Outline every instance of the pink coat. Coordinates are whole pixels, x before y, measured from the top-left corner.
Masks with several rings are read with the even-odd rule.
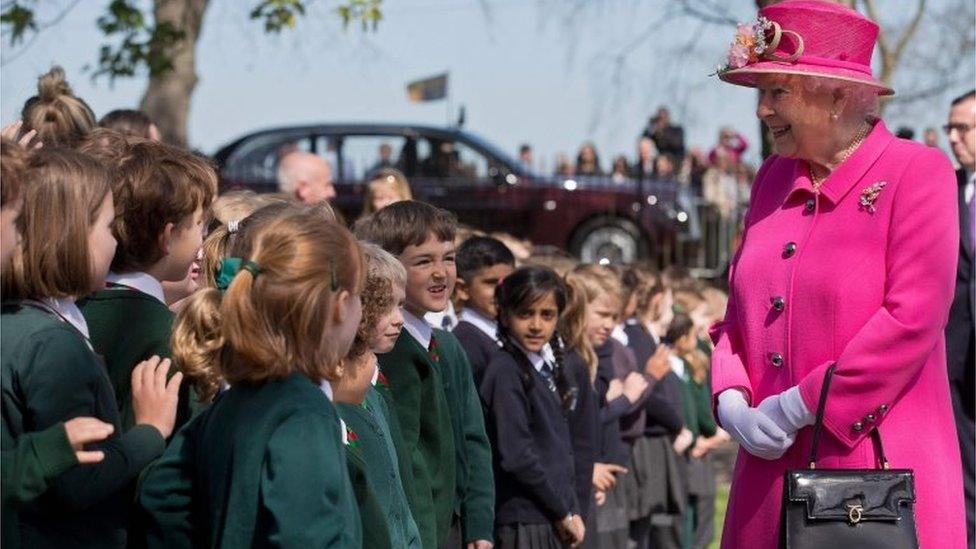
[[[813,192],[805,162],[774,156],[768,159],[757,174],[742,246],[733,264],[729,305],[725,320],[712,329],[716,346],[712,360],[713,395],[732,387],[744,388],[753,404],[798,384],[805,404],[815,412],[826,367],[835,361],[838,365],[830,391],[818,465],[822,468],[870,468],[878,463],[868,432],[873,425],[878,427],[892,468],[914,468],[917,486],[916,516],[921,547],[940,549],[966,547],[966,534],[960,459],[950,400],[943,333],[953,295],[959,234],[954,171],[947,157],[937,149],[895,138],[880,121],[861,146],[826,180],[818,196]],[[790,450],[779,460],[767,461],[739,450],[721,546],[728,548],[760,549],[777,547],[784,470],[805,467],[813,428],[802,428]],[[862,190],[878,182],[887,182],[874,201],[875,212],[860,204]]]

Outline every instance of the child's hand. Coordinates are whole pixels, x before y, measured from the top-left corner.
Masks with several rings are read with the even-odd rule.
[[[662,379],[670,370],[670,364],[668,359],[669,353],[669,349],[667,345],[658,345],[654,353],[647,361],[644,368],[645,373],[658,380]]]
[[[673,443],[673,447],[676,453],[682,454],[693,444],[694,437],[691,431],[684,427],[675,439]]]
[[[593,485],[597,490],[606,492],[614,488],[616,481],[615,473],[626,473],[627,469],[619,465],[611,463],[594,463],[593,476]]]
[[[174,428],[179,388],[183,375],[179,371],[167,382],[166,378],[171,364],[170,359],[161,359],[156,355],[136,365],[132,373],[132,389],[133,405],[136,424],[146,424],[154,426],[166,439],[170,436]]]
[[[30,145],[31,140],[37,135],[37,131],[33,129],[26,133],[18,139],[18,135],[23,125],[22,120],[18,120],[6,126],[0,130],[0,135],[15,142],[21,147],[26,149],[31,148]],[[38,140],[33,146],[33,148],[40,148],[43,144]]]
[[[597,506],[601,506],[605,503],[606,499],[606,492],[597,489],[594,493],[594,499]]]
[[[611,402],[622,395],[624,388],[623,384],[620,380],[616,379],[612,379],[608,385],[608,389],[606,395],[606,402]]]
[[[104,459],[104,451],[84,451],[84,445],[93,442],[104,440],[114,432],[114,426],[91,417],[78,417],[65,422],[64,426],[69,443],[75,451],[75,456],[79,463],[84,464],[98,463]]]
[[[639,400],[644,391],[648,388],[649,384],[645,377],[641,374],[636,372],[631,372],[625,379],[623,383],[623,394],[632,405]]]

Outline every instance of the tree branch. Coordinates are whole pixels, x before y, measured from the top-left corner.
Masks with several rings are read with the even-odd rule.
[[[916,12],[910,23],[899,39],[896,45],[893,53],[893,57],[896,64],[901,57],[905,48],[914,34],[915,34],[924,15],[927,0],[919,0]]]

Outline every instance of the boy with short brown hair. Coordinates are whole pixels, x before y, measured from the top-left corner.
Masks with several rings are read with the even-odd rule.
[[[379,370],[387,384],[382,393],[389,396],[403,432],[404,447],[397,448],[400,459],[409,459],[414,473],[414,488],[410,503],[425,549],[472,544],[477,547],[490,547],[494,525],[494,490],[490,445],[485,431],[483,413],[466,354],[453,334],[432,327],[423,318],[427,312],[443,311],[447,306],[456,280],[454,241],[457,223],[453,214],[422,202],[404,201],[389,205],[356,223],[355,232],[360,239],[378,244],[402,263],[407,272],[404,312],[404,329],[391,352],[379,356]]]
[[[104,357],[120,410],[124,430],[132,426],[133,416],[130,381],[132,366],[153,355],[169,357],[173,315],[166,305],[161,283],[180,281],[185,277],[201,246],[209,208],[217,189],[217,175],[207,160],[190,152],[159,143],[141,141],[131,143],[115,158],[112,184],[116,213],[113,231],[118,243],[106,287],[78,303],[89,325],[93,347]],[[187,391],[182,391],[176,426],[189,419],[191,403]]]

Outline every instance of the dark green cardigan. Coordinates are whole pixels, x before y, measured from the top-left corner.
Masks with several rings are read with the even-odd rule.
[[[391,352],[378,356],[380,372],[379,383],[382,387],[381,392],[388,398],[397,418],[402,436],[397,450],[398,460],[409,460],[414,489],[407,492],[412,514],[420,531],[423,547],[427,549],[437,549],[448,535],[455,507],[456,478],[455,445],[449,408],[440,371],[417,341],[404,329]]]
[[[375,388],[371,388],[367,393],[364,405],[337,404],[337,408],[349,430],[357,434],[359,440],[346,445],[350,464],[350,477],[358,499],[360,493],[364,491],[361,485],[368,479],[372,493],[382,514],[377,517],[368,516],[361,499],[360,506],[364,528],[364,547],[381,546],[371,544],[369,526],[382,520],[386,524],[389,537],[387,546],[401,548],[421,548],[419,530],[412,516],[401,477],[390,421],[390,412],[386,402]],[[366,464],[364,477],[353,474],[353,463],[360,459]]]
[[[492,451],[485,427],[483,409],[466,353],[457,338],[452,333],[435,328],[434,333],[437,339],[441,355],[440,365],[445,381],[445,389],[453,421],[457,464],[457,496],[464,543],[480,539],[493,541],[495,493],[492,465]]]
[[[103,356],[121,413],[123,430],[127,430],[135,423],[131,397],[131,374],[136,365],[154,355],[169,359],[171,355],[171,337],[174,315],[165,305],[153,296],[125,286],[118,286],[97,292],[80,301],[78,305],[87,321],[92,344],[97,352]],[[176,422],[176,430],[190,419],[193,406],[190,395],[190,383],[184,382],[181,387]]]
[[[134,480],[143,467],[162,453],[165,442],[156,428],[140,424],[123,434],[114,393],[103,368],[79,332],[53,314],[37,308],[16,303],[4,303],[0,315],[0,362],[2,366],[3,448],[5,461],[10,452],[18,451],[29,441],[20,437],[29,434],[39,435],[68,419],[90,415],[115,426],[115,435],[88,447],[104,451],[105,457],[101,463],[73,467],[53,480],[45,493],[35,501],[19,505],[14,513],[5,495],[4,518],[16,516],[13,521],[4,521],[4,542],[18,539],[26,547],[124,547]],[[36,459],[58,461],[64,457],[64,441],[37,448],[45,453]],[[18,541],[11,541],[3,546],[15,547]]]
[[[319,387],[297,372],[288,377],[256,385],[238,384],[217,396],[213,404],[196,416],[175,436],[163,456],[144,477],[138,500],[147,514],[149,547],[169,548],[208,547],[240,548],[247,547],[359,547],[362,542],[360,515],[347,471],[346,454],[342,446],[339,415]]]

